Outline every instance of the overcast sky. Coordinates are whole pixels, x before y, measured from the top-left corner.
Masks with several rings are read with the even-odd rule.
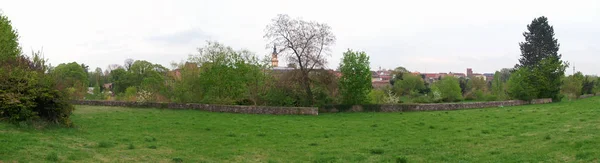
[[[274,0],[163,0],[102,0],[94,1],[0,0],[0,10],[13,21],[13,26],[19,31],[21,44],[25,52],[43,49],[45,56],[54,65],[73,61],[104,69],[110,64],[123,64],[124,59],[146,60],[169,67],[169,63],[185,60],[208,40],[218,41],[237,49],[249,49],[261,57],[271,52],[266,46],[267,41],[263,37],[265,27],[278,13],[329,24],[337,38],[328,64],[328,68],[337,68],[343,52],[348,48],[364,51],[370,56],[372,69],[403,66],[411,71],[428,72],[464,72],[468,66],[476,72],[492,72],[502,68],[513,67],[518,61],[520,53],[518,43],[524,40],[522,34],[532,19],[545,15],[554,27],[563,58],[585,74],[600,74],[600,0],[539,0],[467,1],[463,0],[381,1],[377,0],[343,1],[309,0],[296,1]],[[567,72],[572,73],[572,66]]]

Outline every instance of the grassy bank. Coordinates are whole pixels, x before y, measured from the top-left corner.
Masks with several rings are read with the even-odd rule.
[[[77,106],[72,118],[77,128],[49,128],[38,130],[4,123],[0,123],[0,160],[7,162],[17,161],[32,162],[58,161],[65,162],[269,162],[393,162],[406,160],[410,162],[548,162],[598,162],[600,158],[600,107],[600,96],[576,101],[537,105],[452,111],[392,113],[352,113],[322,114],[318,116],[294,116],[250,115],[193,111],[183,111],[87,106]]]

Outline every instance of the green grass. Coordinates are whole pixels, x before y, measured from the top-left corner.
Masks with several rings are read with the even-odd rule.
[[[140,109],[112,107],[78,106],[72,118],[77,128],[62,128],[52,127],[37,129],[0,123],[0,162],[193,162],[599,162],[600,156],[600,96],[580,100],[549,104],[453,111],[389,113],[348,113],[322,114],[318,116],[294,116],[250,115],[181,110]]]

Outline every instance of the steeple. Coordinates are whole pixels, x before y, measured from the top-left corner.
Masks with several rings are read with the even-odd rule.
[[[278,60],[277,56],[278,56],[275,44],[273,47],[272,60],[271,58],[272,66],[273,67],[278,67]]]

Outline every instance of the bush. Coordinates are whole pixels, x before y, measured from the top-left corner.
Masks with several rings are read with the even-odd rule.
[[[520,68],[513,73],[512,73],[508,81],[508,92],[509,94],[512,98],[522,100],[529,101],[535,98],[537,98],[538,90],[533,86],[531,84],[532,77],[529,74],[528,76],[529,70],[528,68]]]
[[[372,89],[368,95],[368,99],[369,98],[371,104],[383,104],[385,99],[387,95],[383,90],[375,89]]]
[[[442,101],[447,102],[455,102],[460,101],[463,99],[458,79],[453,77],[444,77],[443,79],[435,83],[434,84],[435,91],[439,91],[440,95]]]
[[[433,101],[431,97],[426,95],[422,95],[412,99],[412,102],[417,103],[432,103]]]
[[[71,122],[69,118],[74,109],[70,104],[64,92],[61,92],[54,88],[55,84],[52,79],[44,74],[37,71],[33,71],[18,67],[6,69],[0,68],[0,117],[5,118],[9,121],[14,123],[40,120],[46,120],[50,122],[70,126]]]

